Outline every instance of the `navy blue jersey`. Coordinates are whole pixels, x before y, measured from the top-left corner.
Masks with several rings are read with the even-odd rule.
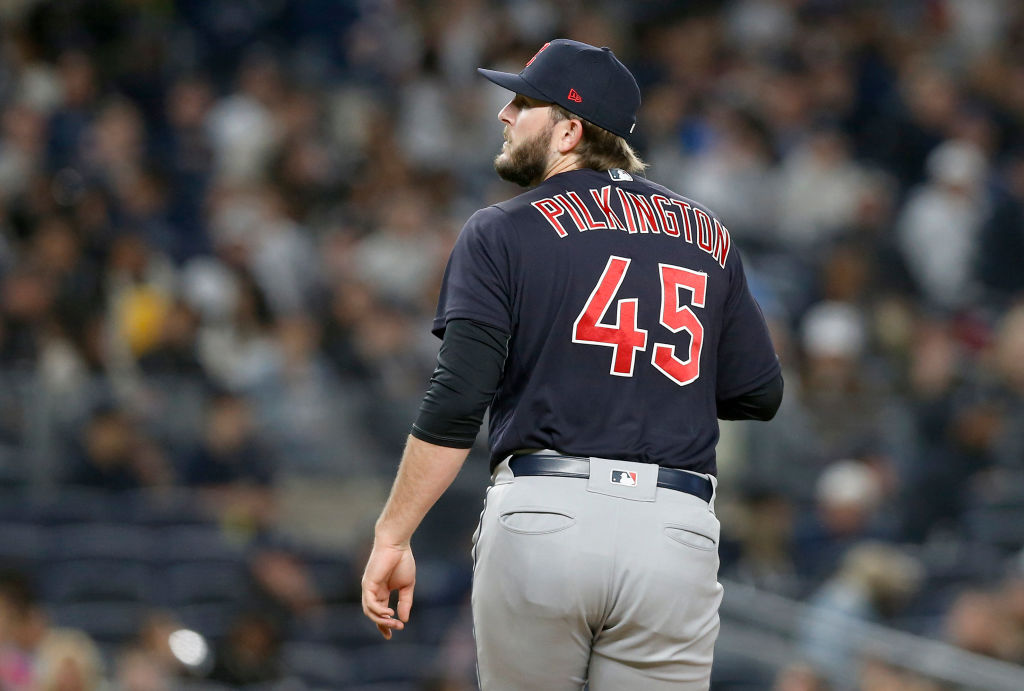
[[[638,461],[715,474],[715,447],[719,436],[715,402],[754,390],[779,375],[779,366],[763,316],[748,289],[740,257],[725,226],[708,209],[650,181],[615,170],[604,172],[585,169],[557,174],[524,194],[478,211],[466,223],[451,254],[441,291],[433,332],[440,336],[451,319],[470,319],[502,329],[510,335],[509,351],[501,381],[490,408],[490,445],[492,465],[516,450],[552,449],[566,454]]]

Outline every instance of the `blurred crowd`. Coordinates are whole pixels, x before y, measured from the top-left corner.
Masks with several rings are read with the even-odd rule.
[[[775,422],[724,424],[720,449],[723,574],[849,617],[909,629],[999,659],[1024,664],[1024,16],[1015,0],[490,1],[334,0],[8,0],[0,4],[0,485],[29,493],[85,488],[133,495],[195,489],[205,512],[249,541],[274,532],[280,521],[280,489],[302,480],[359,490],[391,476],[439,345],[429,333],[441,272],[462,222],[478,207],[517,193],[490,169],[502,137],[496,115],[508,95],[475,74],[477,65],[517,71],[544,41],[559,35],[613,48],[639,79],[644,98],[636,135],[651,178],[714,208],[736,239],[785,368],[787,395]],[[28,623],[30,646],[0,624],[0,688],[93,689],[104,674],[133,691],[150,689],[129,673],[162,654],[135,645],[106,673],[85,634]],[[933,688],[927,682],[869,663],[809,626],[802,663],[779,676],[778,689],[825,688],[825,680],[860,675],[885,689]],[[72,648],[83,662],[81,684],[66,686],[45,676],[14,682],[30,648],[41,662]],[[455,505],[438,534],[461,537],[474,512]],[[7,601],[35,603],[30,586],[12,577]],[[271,629],[256,624],[238,637],[259,648]],[[449,634],[450,655],[465,662],[465,635]],[[359,562],[360,536],[347,538]]]

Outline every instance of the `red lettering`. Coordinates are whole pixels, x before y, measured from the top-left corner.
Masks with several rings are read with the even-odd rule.
[[[608,224],[598,221],[592,217],[589,210],[583,201],[575,191],[568,191],[567,195],[578,207],[585,219],[588,229],[596,230],[608,228]]]
[[[703,250],[709,253],[713,252],[712,226],[711,217],[705,212],[697,208],[693,208],[697,229],[697,244]]]
[[[630,196],[636,210],[640,233],[646,233],[651,232],[656,233],[660,232],[658,226],[655,213],[649,201],[644,196],[631,194]]]
[[[690,220],[687,212],[690,208],[689,203],[676,200],[670,200],[673,205],[678,206],[685,240],[692,244],[693,240]]]
[[[651,198],[655,209],[661,222],[661,225],[667,235],[678,238],[680,234],[678,225],[675,220],[667,211],[663,204],[668,204],[670,200],[662,195],[653,195]]]
[[[591,189],[591,193],[595,201],[607,220],[608,227],[613,229],[626,230],[625,227],[612,210],[610,206],[610,199],[611,185],[606,185],[599,191]]]
[[[634,234],[638,232],[633,210],[630,203],[629,194],[620,188],[617,188],[618,195],[623,209],[623,214],[626,219],[629,234]]]
[[[718,262],[723,269],[724,267],[730,250],[731,242],[731,238],[727,229],[716,219],[714,220],[715,230],[715,246],[713,256]]]
[[[583,220],[576,209],[567,201],[563,195],[555,195],[554,199],[569,213],[578,230],[582,231],[586,230]]]
[[[533,202],[532,206],[538,210],[544,216],[560,237],[566,237],[567,233],[557,218],[565,212],[559,204],[550,198],[546,198]]]

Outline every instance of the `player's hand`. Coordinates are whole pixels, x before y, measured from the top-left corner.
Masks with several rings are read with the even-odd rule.
[[[411,547],[387,545],[376,540],[362,578],[362,602],[364,614],[375,623],[385,639],[390,640],[393,630],[402,630],[409,619],[412,604],[415,581],[415,563]],[[398,589],[397,618],[396,612],[389,607],[390,592]]]

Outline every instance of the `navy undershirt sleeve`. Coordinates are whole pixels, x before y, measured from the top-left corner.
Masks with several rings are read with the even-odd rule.
[[[755,420],[766,421],[772,419],[780,406],[783,396],[784,383],[781,371],[775,377],[757,388],[732,398],[716,400],[717,418],[725,420]]]
[[[427,392],[422,400],[417,418],[411,430],[412,436],[435,445],[456,448],[471,448],[482,423],[483,417],[498,387],[507,354],[509,335],[504,330],[467,319],[453,319],[446,324],[437,364]]]

